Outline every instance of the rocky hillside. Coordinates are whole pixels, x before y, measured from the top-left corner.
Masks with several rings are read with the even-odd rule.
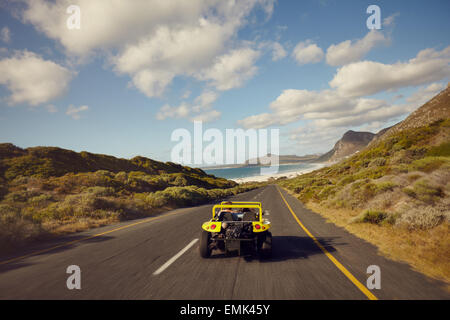
[[[295,193],[303,202],[327,218],[363,238],[376,244],[389,255],[408,262],[430,275],[446,279],[450,284],[450,239],[448,235],[450,231],[450,110],[449,88],[447,88],[400,123],[385,130],[365,148],[347,159],[335,164],[295,178],[279,182],[279,184]]]
[[[325,161],[335,162],[339,161],[361,150],[368,145],[375,135],[375,134],[368,132],[357,132],[350,130],[345,133],[341,139],[337,141],[333,149],[319,157],[316,161],[319,162],[327,162]]]

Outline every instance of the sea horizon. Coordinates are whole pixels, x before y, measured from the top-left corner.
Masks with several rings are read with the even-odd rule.
[[[267,168],[267,166],[246,166],[244,167],[228,167],[211,169],[203,168],[202,170],[206,172],[207,174],[211,174],[217,177],[220,177],[228,179],[237,179],[262,176],[261,171],[262,168]],[[293,164],[280,164],[278,170],[277,175],[284,173],[289,173],[301,170],[312,169],[317,167],[318,163],[297,163]]]

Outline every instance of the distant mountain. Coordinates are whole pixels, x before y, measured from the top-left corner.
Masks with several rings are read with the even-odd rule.
[[[361,150],[365,147],[371,142],[375,135],[370,132],[358,132],[350,130],[345,133],[341,139],[337,141],[333,149],[328,152],[317,158],[317,162],[326,162],[328,161],[333,162],[338,161],[352,155],[356,152]]]

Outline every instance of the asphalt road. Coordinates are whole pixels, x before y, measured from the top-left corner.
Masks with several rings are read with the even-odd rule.
[[[0,258],[0,299],[296,299],[366,299],[375,297],[379,299],[450,299],[443,283],[429,278],[411,269],[408,265],[386,259],[378,254],[376,247],[325,221],[318,215],[303,207],[299,201],[274,185],[234,196],[233,200],[261,201],[272,223],[273,245],[273,257],[266,261],[253,257],[245,257],[216,255],[209,259],[201,259],[198,250],[201,224],[211,217],[211,205],[207,205],[170,211],[155,218],[129,221],[76,234],[30,248],[13,256]],[[66,282],[69,275],[65,271],[69,265],[78,265],[81,269],[81,290],[67,290]],[[381,273],[381,289],[366,289],[367,269],[370,265],[379,265]],[[305,231],[296,220],[291,209],[310,234]],[[319,244],[312,239],[311,234]]]

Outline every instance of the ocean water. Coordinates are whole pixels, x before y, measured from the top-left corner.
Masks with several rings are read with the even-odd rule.
[[[234,179],[252,177],[261,176],[261,166],[250,166],[252,167],[231,168],[209,169],[203,169],[206,173],[214,175],[218,177],[222,177],[228,179]],[[277,174],[292,172],[309,169],[315,168],[316,164],[312,163],[300,163],[298,164],[286,164],[280,165]]]

